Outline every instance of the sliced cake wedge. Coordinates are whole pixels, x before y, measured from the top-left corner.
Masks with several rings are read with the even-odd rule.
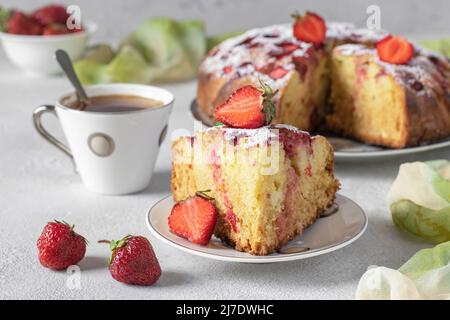
[[[334,157],[332,148],[325,138],[321,136],[310,137],[308,133],[290,126],[280,125],[273,125],[255,129],[237,129],[220,126],[197,132],[193,136],[181,137],[173,142],[172,149],[173,156],[172,189],[174,200],[178,202],[192,196],[199,190],[209,190],[208,195],[214,198],[218,213],[215,235],[238,250],[258,255],[265,255],[275,252],[297,235],[301,233],[317,219],[323,211],[333,203],[339,184],[333,175]]]
[[[336,47],[333,51],[331,59],[331,101],[333,105],[333,111],[328,115],[326,120],[328,128],[335,132],[367,143],[381,145],[393,148],[403,148],[441,139],[450,136],[450,84],[447,79],[450,75],[450,66],[449,62],[438,56],[417,50],[414,57],[406,64],[392,64],[380,60],[376,50],[360,44],[344,44]]]

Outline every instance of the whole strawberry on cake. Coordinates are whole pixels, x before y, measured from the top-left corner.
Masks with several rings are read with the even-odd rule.
[[[222,103],[215,108],[214,113],[217,122],[216,126],[196,133],[192,136],[181,137],[174,141],[172,147],[173,156],[172,185],[173,198],[177,202],[169,218],[169,228],[176,234],[198,244],[207,245],[213,234],[239,251],[244,251],[257,255],[265,255],[275,252],[295,236],[300,234],[318,218],[322,212],[332,205],[339,185],[333,174],[334,158],[332,147],[324,137],[320,136],[311,137],[308,133],[291,126],[271,123],[275,115],[275,105],[273,101],[279,93],[260,80],[259,86],[247,85],[238,88]]]
[[[323,129],[370,144],[375,144],[392,148],[402,148],[436,141],[450,136],[450,62],[445,58],[418,48],[404,38],[393,36],[386,32],[355,28],[352,24],[327,22],[316,13],[294,14],[292,24],[275,25],[251,30],[239,36],[226,40],[211,50],[200,66],[197,98],[200,114],[213,123],[215,106],[224,102],[232,92],[245,85],[257,85],[260,78],[280,93],[273,100],[276,109],[273,123],[289,124],[306,131]]]

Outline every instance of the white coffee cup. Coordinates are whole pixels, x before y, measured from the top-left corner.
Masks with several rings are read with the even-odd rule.
[[[97,193],[115,195],[134,193],[147,187],[150,181],[160,146],[166,134],[169,116],[173,105],[174,97],[169,91],[153,86],[130,84],[106,84],[86,87],[87,96],[91,97],[109,95],[128,95],[154,99],[162,102],[163,106],[134,111],[113,112],[81,111],[62,105],[63,99],[75,94],[70,91],[60,97],[54,105],[44,105],[37,108],[33,115],[34,124],[38,132],[46,139],[72,158],[86,188]],[[68,143],[67,146],[51,135],[42,125],[41,116],[47,112],[55,114],[59,120]]]

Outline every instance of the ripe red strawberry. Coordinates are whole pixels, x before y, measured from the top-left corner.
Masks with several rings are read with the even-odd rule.
[[[40,263],[45,267],[56,270],[61,270],[76,264],[83,259],[86,251],[86,239],[80,235],[74,232],[74,225],[70,225],[65,222],[54,221],[56,222],[49,222],[44,228],[37,242]]]
[[[46,26],[50,24],[61,24],[66,25],[67,19],[69,18],[69,14],[66,12],[66,8],[64,6],[56,5],[49,5],[36,10],[31,15],[42,24],[40,25]]]
[[[389,35],[376,43],[377,50],[380,60],[390,63],[395,64],[405,64],[409,62],[413,56],[414,52],[414,48],[412,44],[406,39],[399,36],[395,36]]]
[[[61,24],[51,24],[47,26],[44,29],[42,34],[45,35],[58,35],[70,33],[70,29],[69,31],[66,26]]]
[[[294,19],[293,32],[296,39],[306,42],[312,43],[318,45],[324,42],[326,37],[326,26],[325,22],[322,17],[314,13],[307,11],[304,16],[297,14],[292,15]]]
[[[217,212],[211,198],[204,194],[204,192],[197,192],[197,195],[181,201],[174,205],[168,220],[170,230],[174,233],[194,243],[202,245],[207,245],[211,239],[217,219]]]
[[[237,128],[258,128],[271,122],[275,116],[275,107],[271,99],[275,94],[269,86],[261,82],[261,88],[257,88],[251,85],[247,85],[238,89],[222,104],[216,107],[214,113],[216,120],[226,125]]]
[[[13,34],[24,35],[38,35],[42,32],[42,28],[38,21],[31,17],[23,13],[18,11],[14,11],[7,22],[6,27],[6,32]]]
[[[114,240],[110,241],[102,240],[98,242],[106,242],[110,244],[110,248],[112,252],[110,260],[109,269],[112,276],[117,281],[129,284],[147,286],[154,284],[161,277],[161,269],[157,258],[150,243],[145,237],[129,235],[117,241]]]

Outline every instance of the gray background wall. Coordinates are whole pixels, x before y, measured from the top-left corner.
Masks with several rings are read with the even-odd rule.
[[[291,13],[297,9],[301,11],[308,9],[319,12],[326,20],[343,21],[349,21],[364,26],[366,19],[366,8],[373,3],[381,7],[381,21],[382,27],[396,34],[425,36],[434,35],[450,35],[450,0],[444,0],[316,0],[185,0],[66,0],[1,0],[0,5],[24,9],[31,9],[52,2],[59,2],[69,4],[76,4],[81,7],[83,19],[95,21],[99,25],[99,29],[96,35],[96,40],[116,40],[124,36],[145,18],[155,16],[169,16],[174,18],[201,19],[206,22],[208,33],[212,34],[289,21]]]

